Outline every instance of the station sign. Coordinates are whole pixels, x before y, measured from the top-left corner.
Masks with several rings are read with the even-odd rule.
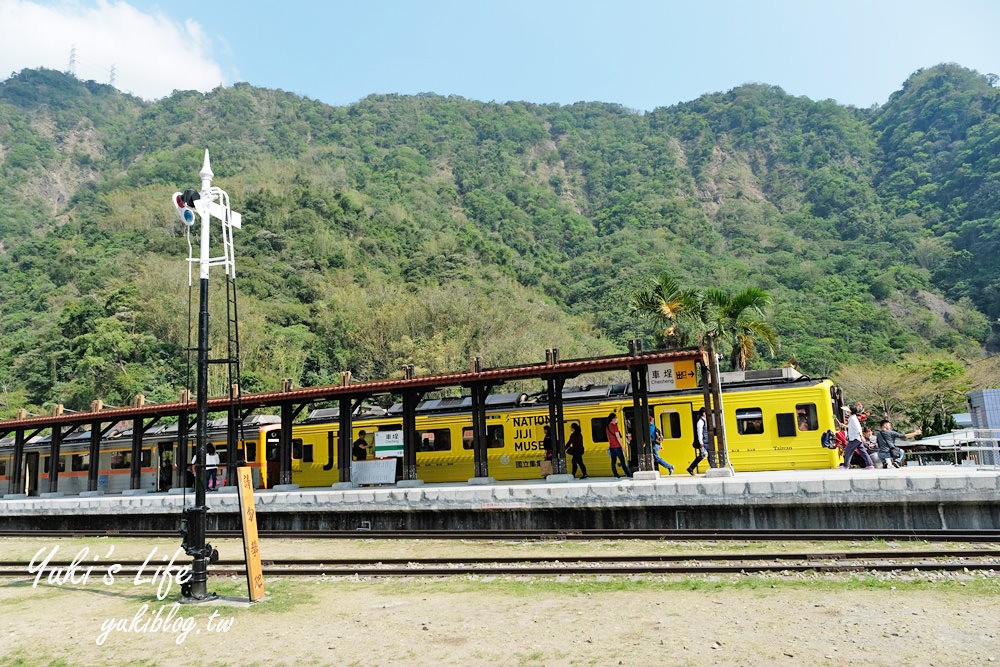
[[[375,434],[375,458],[392,457],[403,457],[404,444],[403,431],[399,430],[393,431],[377,431]]]
[[[647,389],[651,392],[658,392],[685,389],[692,389],[697,388],[696,360],[686,360],[648,365]]]
[[[259,540],[253,491],[252,471],[250,467],[243,466],[237,468],[238,484],[239,491],[238,495],[245,557],[249,600],[253,602],[263,598],[265,594]]]

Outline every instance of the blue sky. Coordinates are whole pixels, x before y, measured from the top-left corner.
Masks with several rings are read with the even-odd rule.
[[[148,99],[161,98],[175,89],[205,90],[243,80],[259,87],[283,89],[336,105],[349,104],[373,93],[435,93],[488,101],[524,100],[537,103],[610,102],[645,111],[754,81],[779,86],[791,94],[865,107],[882,103],[917,69],[951,61],[984,73],[1000,72],[1000,2],[989,0],[878,0],[792,1],[519,0],[500,1],[452,0],[289,0],[279,3],[258,0],[0,1],[0,77],[30,66],[67,70],[72,52],[77,77],[109,83],[113,66],[116,87]]]

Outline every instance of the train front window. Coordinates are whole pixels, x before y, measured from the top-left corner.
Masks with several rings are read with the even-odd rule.
[[[764,434],[764,429],[763,416],[760,408],[751,408],[747,409],[737,409],[736,414],[737,432],[741,435],[749,435]]]
[[[813,431],[818,430],[818,419],[816,405],[813,403],[797,404],[796,409],[797,427],[799,431]]]

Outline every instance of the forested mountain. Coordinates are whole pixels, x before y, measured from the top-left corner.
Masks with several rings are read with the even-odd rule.
[[[408,361],[421,373],[461,370],[475,354],[489,366],[538,361],[548,346],[560,347],[564,358],[621,351],[628,337],[652,338],[654,326],[629,308],[631,294],[664,270],[691,286],[762,286],[774,299],[769,316],[780,338],[776,359],[757,358],[758,366],[794,360],[809,374],[828,374],[844,363],[890,364],[915,353],[941,352],[970,361],[998,343],[990,324],[1000,316],[1000,161],[1000,93],[990,78],[951,64],[916,72],[883,107],[862,110],[790,95],[773,86],[748,85],[642,115],[614,104],[537,105],[484,103],[455,97],[379,95],[343,108],[242,83],[205,94],[182,90],[152,104],[52,70],[25,70],[0,83],[0,415],[55,400],[80,410],[96,397],[119,404],[140,391],[154,400],[173,400],[185,383],[188,337],[187,244],[171,203],[172,192],[197,186],[204,148],[210,149],[216,184],[228,191],[245,224],[236,237],[245,386],[250,391],[276,388],[285,376],[302,386],[337,382],[343,369],[370,380],[394,375]],[[222,329],[224,297],[213,294],[214,330]]]

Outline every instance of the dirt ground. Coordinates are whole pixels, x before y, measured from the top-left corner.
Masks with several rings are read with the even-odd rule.
[[[0,560],[25,558],[25,578],[0,580],[0,665],[236,665],[986,665],[1000,660],[1000,626],[995,619],[1000,595],[1000,575],[800,575],[768,578],[733,575],[724,577],[473,577],[408,580],[341,578],[267,580],[268,599],[250,606],[179,605],[176,585],[161,602],[155,582],[118,579],[110,586],[101,580],[115,560],[146,556],[150,544],[116,544],[116,551],[104,561],[110,542],[88,544],[101,556],[85,583],[55,585],[42,576],[36,586],[27,565],[40,544],[5,540],[0,541]],[[385,549],[421,556],[453,551],[498,550],[497,545],[395,543]],[[234,597],[246,596],[245,579],[211,578],[211,591]],[[594,545],[504,545],[507,552],[541,549],[564,556]],[[361,541],[316,547],[342,556],[361,555],[375,547]],[[272,544],[269,557],[316,555],[299,543]],[[60,559],[77,554],[81,543],[61,545]],[[152,563],[175,547],[165,542]],[[684,544],[661,549],[697,550]]]

